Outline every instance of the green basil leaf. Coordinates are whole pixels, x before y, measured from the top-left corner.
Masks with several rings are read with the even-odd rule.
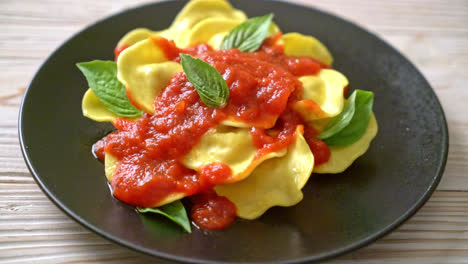
[[[253,52],[259,49],[269,32],[270,25],[272,21],[274,14],[269,14],[264,16],[252,18],[246,21],[232,29],[224,39],[221,45],[221,49],[238,49],[244,52]]]
[[[354,91],[346,102],[342,112],[337,116],[333,118],[332,119],[329,123],[326,129],[320,133],[317,137],[318,138],[323,140],[324,139],[329,138],[339,132],[347,126],[350,122],[355,112],[355,105],[356,91]]]
[[[229,98],[229,89],[227,84],[219,72],[212,66],[202,60],[198,59],[186,54],[181,53],[180,56],[183,69],[189,81],[196,89],[202,101],[209,107],[223,107],[226,105]]]
[[[109,61],[93,60],[95,61],[77,63],[76,65],[85,76],[89,86],[101,102],[111,111],[120,116],[127,117],[137,117],[142,115],[143,111],[138,109],[130,103],[123,85],[117,78],[117,66],[115,62]]]
[[[138,212],[143,213],[154,213],[162,215],[173,221],[175,223],[183,228],[186,232],[191,233],[191,229],[190,222],[187,215],[185,208],[180,200],[155,208],[141,208],[137,207]]]
[[[354,108],[354,114],[349,122],[349,124],[333,135],[323,140],[328,146],[344,146],[349,145],[355,142],[360,139],[365,132],[367,128],[368,124],[372,111],[374,96],[372,92],[360,90],[355,90]]]

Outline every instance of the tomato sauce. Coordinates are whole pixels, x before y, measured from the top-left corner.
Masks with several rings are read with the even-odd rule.
[[[329,159],[331,154],[329,149],[325,142],[315,137],[319,134],[313,127],[309,126],[305,126],[304,133],[304,137],[306,140],[314,156],[314,166],[317,166],[321,164],[326,163]]]
[[[285,55],[281,46],[275,44],[278,35],[268,38],[258,52],[243,53],[236,49],[217,51],[205,43],[185,49],[178,49],[173,42],[162,38],[153,38],[153,44],[162,48],[169,60],[180,61],[179,53],[186,53],[204,60],[216,68],[227,82],[230,92],[228,103],[224,108],[210,108],[203,103],[198,94],[183,72],[175,74],[168,85],[154,101],[155,115],[144,114],[138,121],[127,121],[123,119],[117,119],[114,124],[118,131],[109,135],[96,151],[102,157],[102,150],[115,156],[120,160],[111,183],[114,196],[129,204],[142,207],[153,207],[171,193],[182,193],[188,196],[203,193],[199,199],[193,198],[192,219],[200,226],[207,229],[217,229],[225,227],[232,222],[236,214],[235,205],[225,198],[216,196],[215,191],[210,191],[215,185],[225,183],[231,176],[230,168],[224,164],[210,164],[203,167],[197,172],[187,168],[181,163],[181,159],[195,146],[204,133],[228,117],[252,125],[251,133],[258,151],[257,156],[284,149],[294,142],[297,129],[306,135],[312,135],[310,127],[303,125],[303,120],[293,109],[294,103],[298,101],[302,93],[302,85],[297,76],[316,74],[320,69],[326,66],[310,58],[293,57]],[[319,145],[314,139],[316,135],[305,137],[316,157],[316,162],[324,162],[329,158],[324,154],[328,149],[325,144]]]
[[[199,179],[200,184],[204,189],[208,189],[212,188],[217,185],[223,184],[232,174],[231,168],[227,165],[222,163],[211,163],[200,168]]]
[[[191,197],[190,199],[192,203],[191,213],[191,217],[195,224],[200,227],[204,229],[222,229],[232,224],[237,216],[237,210],[234,204],[226,198],[221,196],[217,196],[216,192],[212,190],[208,190]]]
[[[115,60],[116,62],[119,56],[125,49],[129,47],[129,45],[120,45],[122,46],[117,46],[114,50],[114,51]]]
[[[105,154],[104,149],[107,142],[107,138],[109,137],[105,137],[95,143],[92,147],[92,152],[96,158],[101,159],[99,160],[104,160],[105,156]]]

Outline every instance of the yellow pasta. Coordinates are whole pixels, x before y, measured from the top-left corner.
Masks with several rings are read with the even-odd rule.
[[[332,56],[328,50],[320,41],[315,38],[311,36],[303,35],[299,33],[287,33],[282,36],[282,40],[284,44],[285,50],[285,54],[292,56],[306,56],[311,57],[328,65],[332,64],[333,60]]]
[[[242,21],[247,19],[246,15],[242,11],[234,9],[227,1],[221,0],[196,0],[188,3],[177,16],[169,29],[169,39],[173,39],[178,46],[184,48],[190,43],[185,38],[186,35],[190,35],[190,30],[194,29],[199,22],[211,18],[220,18],[229,20]]]
[[[310,176],[314,165],[314,158],[305,140],[299,132],[297,135],[295,143],[289,147],[286,156],[274,158],[265,161],[261,164],[252,172],[250,176],[243,180],[232,184],[216,186],[215,190],[218,194],[226,197],[236,205],[239,217],[247,219],[254,219],[260,216],[269,208],[275,206],[292,206],[302,200],[303,196],[301,189],[302,189]]]
[[[118,46],[130,46],[149,37],[156,36],[160,36],[174,41],[178,47],[185,48],[190,45],[202,42],[208,42],[215,35],[229,32],[233,27],[247,19],[246,15],[242,11],[235,9],[225,0],[195,0],[189,2],[181,11],[175,19],[171,26],[167,29],[160,31],[153,31],[142,28],[136,29],[128,33],[119,41]],[[216,25],[217,21],[219,24],[217,29]]]
[[[311,121],[326,118],[330,118],[335,116],[342,112],[344,103],[343,91],[348,84],[347,78],[342,74],[335,70],[329,69],[323,69],[316,75],[312,75],[300,77],[299,79],[303,84],[303,100],[299,101],[295,104],[294,109],[300,113],[306,121]],[[313,108],[314,104],[320,107],[318,110]]]
[[[107,153],[106,152],[104,161],[105,167],[105,174],[108,181],[111,182],[118,164],[119,160],[114,156],[111,154]]]
[[[174,74],[183,70],[179,63],[168,61],[163,51],[152,38],[141,41],[127,49],[120,55],[117,62],[118,68],[118,78],[129,91],[130,97],[135,104],[146,112],[153,114],[154,112],[153,104],[156,97],[160,92],[167,85]]]
[[[282,156],[286,154],[286,150],[269,153],[260,157],[256,157],[257,153],[257,149],[254,144],[249,129],[243,128],[236,128],[223,126],[220,126],[207,132],[193,149],[183,158],[183,163],[186,167],[197,170],[201,167],[213,163],[223,163],[229,166],[232,172],[232,177],[226,182],[235,182],[246,178],[256,166],[265,160],[276,157]]]
[[[88,89],[83,97],[82,102],[82,109],[83,115],[93,120],[100,122],[112,122],[119,116],[108,109],[98,98],[91,89]]]
[[[218,35],[225,34],[245,20],[240,20],[221,18],[208,18],[204,19],[197,24],[186,34],[186,38],[185,42],[187,46],[192,46],[196,44],[203,43],[214,43],[216,42],[210,39]],[[220,48],[215,44],[214,48]]]
[[[362,155],[368,150],[370,143],[376,135],[378,130],[378,126],[374,114],[372,114],[367,128],[365,133],[359,140],[352,144],[347,146],[330,146],[329,148],[331,153],[330,158],[327,162],[318,166],[314,167],[314,173],[340,173],[346,170],[356,159]]]
[[[148,29],[144,28],[138,28],[129,32],[118,42],[117,47],[128,46],[135,44],[140,41],[144,40],[150,37],[159,35],[159,32],[152,31]]]

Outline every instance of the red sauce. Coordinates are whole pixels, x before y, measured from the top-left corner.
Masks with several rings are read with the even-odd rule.
[[[188,81],[183,73],[178,73],[172,79],[170,83],[155,102],[155,115],[144,114],[138,121],[132,122],[119,119],[114,123],[119,132],[108,136],[108,142],[104,151],[115,155],[120,161],[111,183],[114,191],[114,196],[123,201],[130,204],[145,207],[152,207],[169,193],[178,192],[192,195],[201,191],[197,173],[184,167],[180,159],[191,150],[201,136],[209,129],[221,121],[222,115],[217,114],[218,109],[206,107],[202,104],[196,91]]]
[[[191,197],[192,204],[191,215],[192,219],[196,225],[204,229],[222,229],[232,224],[237,216],[237,211],[235,205],[231,202],[225,197],[221,196],[217,196],[214,191],[207,191]]]
[[[343,91],[343,96],[346,97],[349,89],[349,86],[346,86]]]
[[[314,166],[317,166],[321,164],[326,163],[329,159],[331,154],[329,149],[325,142],[315,137],[319,134],[313,127],[309,126],[305,126],[304,133],[304,137],[306,140],[311,150],[314,155]]]
[[[296,138],[296,131],[298,126],[300,125],[300,131],[303,132],[302,120],[299,114],[292,110],[292,106],[298,99],[297,93],[298,94],[300,90],[296,90],[294,94],[290,98],[288,102],[288,106],[285,110],[279,117],[275,125],[272,129],[267,129],[256,127],[252,127],[251,132],[255,144],[258,149],[257,156],[258,157],[266,154],[284,149],[294,142]]]
[[[231,169],[228,165],[221,163],[213,163],[201,167],[200,169],[199,180],[200,184],[204,189],[208,189],[212,188],[217,185],[223,184],[230,177],[232,173]]]
[[[326,114],[322,109],[315,101],[311,100],[303,100],[301,101],[303,106],[306,110],[309,113],[313,113],[318,116],[322,116]]]
[[[95,143],[92,147],[92,151],[95,156],[96,157],[101,160],[103,161],[105,157],[105,155],[104,148],[107,143],[107,138],[109,137],[105,137]]]
[[[136,104],[135,102],[131,94],[131,93],[130,89],[126,88],[126,90],[125,88],[126,94],[129,99],[130,103],[136,107],[138,109],[142,109],[138,106],[137,102]]]
[[[162,49],[168,60],[173,60],[179,57],[179,52],[180,50],[176,47],[175,42],[171,40],[167,40],[166,38],[156,37],[151,38],[151,39],[153,43],[154,44]]]
[[[183,193],[189,196],[203,192],[202,199],[197,199],[192,209],[192,219],[201,227],[208,229],[224,228],[232,222],[236,214],[235,206],[224,197],[217,197],[213,190],[210,195],[205,194],[215,185],[226,183],[232,175],[228,165],[216,163],[204,166],[198,173],[182,165],[181,160],[195,145],[204,133],[228,117],[253,124],[251,132],[258,150],[257,157],[287,147],[295,141],[297,127],[300,133],[304,133],[303,121],[292,107],[302,94],[302,84],[296,77],[304,75],[315,74],[322,68],[327,66],[309,58],[290,57],[284,54],[283,47],[274,44],[280,35],[276,35],[266,41],[259,51],[251,53],[243,53],[238,50],[215,51],[208,44],[202,44],[182,50],[176,47],[173,42],[160,38],[153,38],[153,43],[163,48],[167,58],[176,61],[180,61],[179,53],[186,53],[204,60],[216,68],[226,81],[230,90],[228,104],[223,109],[207,107],[200,99],[195,89],[187,79],[184,73],[175,74],[168,85],[156,99],[154,105],[155,115],[144,114],[138,121],[126,121],[118,118],[114,123],[118,131],[109,135],[106,139],[104,146],[95,147],[102,157],[102,150],[115,156],[120,160],[111,183],[114,196],[128,204],[144,207],[153,207],[170,193]],[[318,146],[314,140],[316,134],[312,137],[306,137],[317,160],[324,162],[326,145]],[[306,136],[310,129],[306,126]]]
[[[123,52],[127,47],[128,49],[129,45],[120,45],[122,46],[118,46],[114,49],[115,61],[117,61],[118,57],[122,51]]]

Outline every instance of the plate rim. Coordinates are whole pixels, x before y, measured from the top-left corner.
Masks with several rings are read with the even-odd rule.
[[[438,96],[433,88],[419,69],[415,66],[413,62],[392,45],[377,34],[362,26],[339,15],[321,9],[314,6],[310,6],[284,0],[262,0],[265,2],[274,2],[307,9],[311,11],[332,17],[338,21],[352,26],[364,32],[376,40],[386,45],[397,55],[404,59],[415,71],[427,87],[436,100],[436,106],[440,113],[442,125],[440,134],[442,137],[441,159],[432,179],[431,183],[420,197],[407,211],[384,228],[369,236],[362,238],[351,244],[324,253],[302,258],[298,258],[284,261],[280,263],[293,264],[315,262],[327,260],[338,257],[368,245],[387,235],[400,226],[418,212],[421,207],[427,202],[439,184],[445,170],[448,156],[449,146],[449,136],[447,120],[442,106]],[[28,152],[28,147],[24,144],[23,125],[24,120],[23,115],[23,108],[25,108],[25,103],[32,86],[43,68],[59,50],[76,37],[99,24],[119,16],[125,13],[152,6],[164,5],[171,2],[189,2],[186,0],[181,1],[175,0],[162,0],[157,2],[141,4],[121,10],[116,13],[101,18],[87,25],[67,38],[57,47],[53,51],[39,66],[29,84],[24,94],[19,108],[18,125],[18,134],[21,152],[28,169],[33,177],[36,183],[46,195],[48,199],[54,203],[61,211],[85,228],[115,244],[122,246],[135,252],[163,260],[199,264],[203,263],[216,264],[220,263],[235,264],[240,262],[223,262],[208,260],[203,260],[169,254],[161,251],[147,249],[120,238],[102,230],[89,223],[66,206],[49,190],[46,187],[38,173],[32,165]],[[257,263],[279,263],[277,262],[247,262],[252,264]],[[230,3],[237,0],[228,0]]]

